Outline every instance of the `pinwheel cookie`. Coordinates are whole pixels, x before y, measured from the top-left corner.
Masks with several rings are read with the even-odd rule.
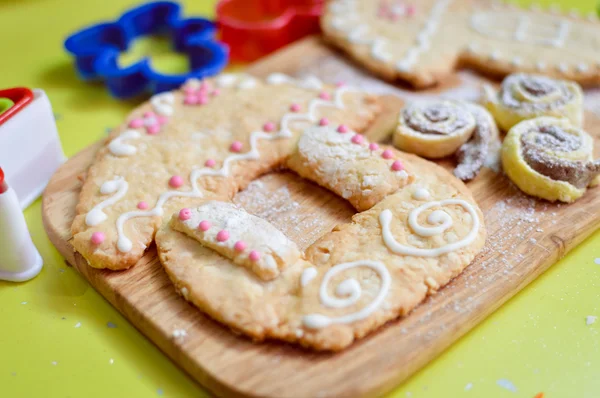
[[[540,75],[522,74],[509,75],[503,82],[498,92],[489,86],[484,86],[484,104],[492,114],[501,128],[506,131],[521,121],[542,116],[565,117],[576,127],[583,127],[583,91],[577,83],[568,81],[549,78]]]
[[[600,82],[600,45],[597,39],[600,34],[600,26],[594,13],[587,17],[571,14],[562,16],[554,9],[544,9],[538,6],[522,10],[507,2],[471,0],[334,0],[328,3],[321,19],[321,26],[326,38],[373,72],[389,80],[403,79],[416,87],[426,87],[441,81],[458,66],[466,65],[490,73],[504,75],[516,72],[535,72],[585,83]]]
[[[458,160],[458,165],[454,171],[455,176],[465,181],[473,179],[480,171],[489,155],[491,147],[498,143],[498,130],[492,117],[485,109],[478,105],[462,101],[452,101],[446,100],[408,104],[400,113],[398,125],[393,137],[395,146],[404,151],[432,159],[447,157],[456,153]]]
[[[550,117],[541,117],[521,122],[510,130],[504,141],[502,149],[502,162],[505,173],[519,188],[528,194],[551,201],[573,202],[582,196],[589,185],[594,185],[600,172],[600,160],[593,161],[593,138],[584,131],[570,124],[569,120]]]

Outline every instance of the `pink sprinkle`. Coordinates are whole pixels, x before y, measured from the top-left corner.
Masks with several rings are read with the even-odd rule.
[[[218,232],[216,237],[217,241],[222,242],[224,242],[228,240],[229,238],[229,232],[225,230],[222,230]]]
[[[246,248],[247,246],[246,242],[239,240],[241,241],[237,241],[234,246],[234,249],[239,252],[243,252]]]
[[[175,175],[176,176],[172,176],[169,181],[169,185],[174,188],[178,188],[182,186],[183,184],[183,179],[181,176]]]
[[[155,125],[148,126],[146,127],[147,133],[151,135],[155,135],[159,133],[160,129],[160,125],[158,124],[153,124]]]
[[[346,133],[350,130],[349,129],[346,125],[342,124],[337,128],[337,132],[342,133]]]
[[[134,128],[138,128],[143,126],[144,125],[144,121],[141,119],[134,119],[129,122],[129,127]]]
[[[198,99],[198,97],[197,96],[193,94],[189,94],[188,96],[187,94],[184,100],[184,103],[188,105],[193,105],[197,103]]]
[[[202,91],[207,91],[211,88],[210,87],[207,81],[202,81],[199,90]]]
[[[99,245],[102,244],[105,240],[105,234],[102,232],[94,232],[91,236],[91,243],[95,245]]]
[[[203,105],[207,104],[209,101],[207,96],[205,95],[200,95],[198,99],[198,104]]]
[[[194,87],[190,86],[186,86],[183,90],[185,94],[189,96],[194,94],[196,90]]]
[[[376,143],[372,143],[369,145],[369,149],[373,151],[379,149],[379,145]]]
[[[401,161],[397,160],[395,161],[394,161],[391,167],[392,170],[395,171],[400,171],[404,169],[404,167]]]
[[[329,93],[325,92],[321,92],[319,95],[319,99],[320,98],[324,100],[329,100],[331,99],[331,95]]]
[[[413,5],[409,5],[406,7],[406,11],[407,15],[412,16],[414,15],[416,11],[416,7]]]
[[[192,214],[190,209],[188,208],[184,208],[180,210],[179,214],[179,218],[181,221],[185,221],[190,219]]]
[[[230,149],[230,151],[233,152],[240,152],[243,146],[243,144],[239,141],[235,141],[231,144]]]
[[[351,142],[353,142],[355,144],[362,144],[364,140],[364,137],[362,135],[358,134],[357,134],[352,137]]]
[[[382,156],[385,159],[389,159],[393,158],[393,152],[389,149],[387,149],[383,151]]]
[[[260,253],[254,250],[249,253],[249,259],[254,262],[256,262],[260,260]]]
[[[267,132],[271,132],[275,130],[275,126],[274,123],[270,122],[268,122],[263,125],[263,130]]]
[[[149,118],[154,117],[156,116],[154,112],[150,111],[146,111],[148,112],[144,112],[143,116],[145,117],[143,118]]]
[[[344,81],[339,81],[335,84],[337,88],[338,87],[342,87],[346,85],[346,82]]]
[[[211,167],[211,168],[215,166],[216,162],[214,159],[208,159],[207,161],[206,159],[205,166],[207,167]]]
[[[210,221],[204,220],[200,222],[198,227],[200,230],[205,232],[210,229],[211,225]]]
[[[220,95],[221,94],[221,90],[217,88],[215,89],[211,92],[211,95],[216,96]]]
[[[145,210],[149,207],[147,202],[143,201],[142,201],[137,204],[137,208],[141,210]]]
[[[290,110],[293,112],[299,112],[301,108],[299,104],[295,103],[294,103],[290,106]]]
[[[166,116],[164,116],[160,115],[162,116],[157,116],[157,120],[160,125],[163,125],[167,123],[168,119]]]
[[[319,122],[319,125],[322,126],[327,126],[329,124],[329,120],[326,118],[321,118]]]

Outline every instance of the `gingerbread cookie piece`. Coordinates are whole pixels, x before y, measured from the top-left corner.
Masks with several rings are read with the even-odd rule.
[[[321,24],[325,37],[372,71],[389,80],[403,79],[418,88],[430,86],[443,80],[458,65],[470,66],[486,72],[505,75],[516,72],[535,72],[584,83],[600,82],[600,54],[597,38],[600,33],[600,25],[594,12],[586,17],[575,15],[561,15],[553,9],[544,9],[538,6],[523,10],[510,4],[496,1],[459,0],[334,0],[328,3],[321,19]]]
[[[542,116],[564,117],[570,120],[575,127],[583,127],[583,92],[580,86],[576,83],[563,80],[552,79],[544,76],[528,74],[515,74],[505,78],[498,93],[489,86],[485,86],[484,99],[484,104],[492,114],[501,128],[506,131],[521,121]]]
[[[456,153],[459,163],[454,172],[455,176],[465,181],[471,180],[477,175],[484,164],[491,146],[498,141],[498,130],[492,117],[485,109],[478,105],[466,102],[445,100],[410,104],[401,111],[397,128],[393,137],[395,146],[404,151],[417,154],[424,157],[434,159],[446,157]]]
[[[600,160],[593,161],[593,138],[584,131],[571,125],[567,119],[560,119],[549,117],[542,117],[520,122],[510,130],[504,141],[502,149],[502,162],[505,172],[514,183],[527,194],[551,201],[573,202],[582,196],[600,173]]]
[[[323,119],[360,131],[368,126],[380,109],[375,98],[346,86],[327,86],[314,77],[298,80],[279,74],[273,74],[264,81],[247,75],[224,74],[213,79],[189,82],[180,90],[156,95],[147,103],[134,110],[125,124],[115,129],[89,169],[82,189],[75,219],[72,226],[73,246],[87,259],[91,266],[99,268],[124,269],[132,266],[140,259],[163,221],[182,208],[194,208],[210,200],[227,200],[254,178],[282,164],[294,150],[300,133],[308,126],[317,124]]]

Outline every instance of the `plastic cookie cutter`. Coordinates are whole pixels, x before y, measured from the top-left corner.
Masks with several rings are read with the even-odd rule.
[[[320,33],[319,20],[323,7],[324,0],[220,0],[216,8],[217,20],[221,33],[221,40],[230,46],[232,60],[248,62],[257,59],[307,35]]]
[[[147,91],[154,93],[175,89],[184,83],[188,78],[202,78],[217,74],[226,66],[228,59],[228,47],[214,39],[216,28],[214,22],[201,18],[181,19],[181,6],[173,2],[164,1],[147,3],[126,12],[115,22],[106,22],[87,27],[68,37],[65,42],[65,49],[75,56],[76,69],[83,80],[103,79],[114,97],[122,99],[132,97]],[[145,58],[134,64],[126,67],[121,67],[118,61],[119,53],[128,49],[130,45],[137,37],[168,33],[175,51],[186,54],[189,60],[190,72],[183,74],[162,74],[153,69],[149,59]]]
[[[36,199],[42,192],[50,178],[65,159],[61,146],[50,102],[43,90],[36,89],[32,90],[23,87],[4,90],[0,90],[0,109],[4,109],[0,114],[0,163],[19,200],[20,207],[24,209]]]

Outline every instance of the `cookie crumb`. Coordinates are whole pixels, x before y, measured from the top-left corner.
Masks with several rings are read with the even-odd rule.
[[[597,319],[597,316],[588,315],[587,317],[586,315],[586,325],[591,325],[595,323]]]

